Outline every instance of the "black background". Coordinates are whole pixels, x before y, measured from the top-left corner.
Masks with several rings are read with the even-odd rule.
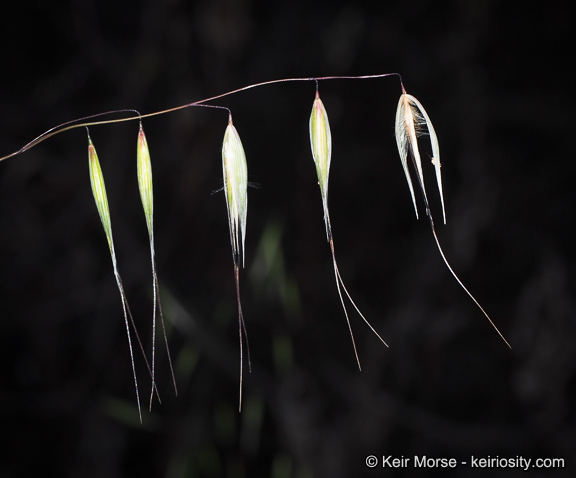
[[[465,1],[331,2],[198,1],[132,2],[82,0],[73,2],[5,2],[1,8],[0,156],[11,153],[50,127],[89,114],[131,107],[145,113],[184,104],[254,83],[281,78],[397,72],[430,114],[440,140],[447,219],[444,227],[431,165],[425,160],[428,189],[441,243],[451,264],[512,345],[510,351],[444,266],[424,216],[417,222],[393,138],[395,109],[401,90],[397,79],[325,81],[319,88],[331,122],[334,141],[329,203],[340,271],[356,303],[391,347],[387,350],[349,308],[363,370],[359,373],[336,289],[307,129],[315,83],[295,82],[252,89],[214,102],[231,108],[247,154],[249,178],[261,188],[250,189],[245,267],[240,285],[252,356],[252,373],[245,375],[243,412],[238,414],[238,354],[237,315],[225,201],[221,188],[221,144],[228,117],[223,111],[192,108],[144,121],[154,168],[156,255],[163,303],[180,394],[174,398],[164,348],[157,347],[161,399],[139,425],[122,311],[105,238],[90,191],[85,131],[68,131],[0,164],[0,397],[3,444],[0,450],[0,477],[179,477],[526,476],[573,476],[576,447],[576,334],[574,226],[573,63],[571,2],[550,1],[532,8],[528,2]],[[136,122],[92,127],[90,131],[104,170],[120,272],[141,335],[149,354],[152,308],[149,251],[136,180]],[[565,458],[565,469],[472,469],[471,457]],[[366,455],[411,457],[410,467],[395,470],[365,467]],[[413,455],[467,461],[454,470],[413,468]],[[141,354],[135,355],[144,409],[150,384]]]

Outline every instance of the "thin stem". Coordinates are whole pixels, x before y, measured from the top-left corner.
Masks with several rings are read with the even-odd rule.
[[[190,103],[142,115],[137,110],[131,109],[123,109],[110,111],[87,116],[63,123],[46,131],[13,153],[0,157],[0,161],[19,155],[55,135],[75,128],[139,120],[150,117],[157,116],[196,106],[201,106],[224,109],[229,111],[227,107],[212,105],[204,105],[206,103],[251,89],[263,86],[281,83],[301,81],[319,81],[343,79],[350,80],[359,79],[376,79],[391,76],[398,76],[403,91],[405,91],[402,80],[401,75],[397,73],[385,73],[383,74],[356,76],[337,76],[315,77],[289,78],[273,80],[253,84],[205,99]],[[87,121],[89,120],[109,115],[122,114],[120,113],[133,112],[137,115],[128,117],[99,121]]]

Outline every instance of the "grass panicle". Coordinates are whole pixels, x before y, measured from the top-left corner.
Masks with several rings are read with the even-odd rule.
[[[440,156],[438,139],[430,118],[422,105],[414,96],[407,94],[403,87],[403,92],[399,100],[396,114],[395,129],[396,142],[404,171],[409,187],[417,219],[418,213],[416,201],[408,164],[408,157],[410,157],[415,170],[425,206],[426,212],[437,247],[445,264],[457,282],[473,301],[509,348],[512,347],[477,300],[464,285],[449,263],[440,244],[435,228],[434,222],[425,189],[421,158],[418,146],[417,137],[427,134],[430,138],[432,154],[432,162],[435,168],[438,189],[441,201],[444,224],[446,224],[446,217],[442,186]]]
[[[242,404],[243,372],[243,336],[245,337],[248,357],[249,371],[251,367],[248,340],[241,304],[239,282],[239,268],[244,266],[245,256],[245,244],[247,209],[247,166],[245,152],[238,133],[233,123],[231,114],[229,114],[229,121],[225,132],[222,149],[223,182],[226,202],[233,259],[239,322],[240,365],[239,410],[241,410]]]
[[[450,265],[442,249],[436,232],[425,186],[422,161],[418,138],[427,135],[430,141],[431,161],[435,169],[436,181],[441,203],[444,224],[447,223],[442,183],[439,145],[436,133],[429,116],[420,102],[413,96],[406,93],[401,76],[397,73],[385,73],[376,75],[285,78],[252,84],[204,99],[142,115],[134,109],[122,109],[94,114],[63,123],[46,131],[13,153],[0,157],[0,162],[23,153],[56,135],[77,128],[139,120],[137,151],[137,170],[139,190],[148,230],[153,283],[152,358],[150,366],[135,325],[118,270],[106,191],[101,167],[92,141],[88,133],[88,147],[91,188],[108,243],[118,289],[121,297],[127,334],[140,421],[142,417],[132,342],[132,332],[142,353],[152,380],[150,407],[155,393],[160,401],[156,385],[155,364],[157,316],[160,317],[174,388],[177,396],[177,390],[172,361],[168,348],[168,342],[160,297],[155,255],[153,219],[153,195],[152,172],[149,149],[142,125],[143,119],[193,107],[224,109],[230,113],[222,147],[223,179],[235,276],[240,352],[239,411],[242,405],[244,346],[245,341],[249,371],[251,367],[249,344],[241,305],[239,279],[241,266],[244,268],[247,209],[247,167],[244,149],[228,107],[208,104],[216,100],[258,87],[289,82],[316,82],[316,92],[309,123],[310,142],[321,194],[327,240],[329,242],[338,294],[344,311],[358,367],[360,362],[345,300],[345,296],[371,330],[386,345],[384,341],[361,312],[352,299],[341,277],[336,259],[328,205],[328,184],[332,153],[332,140],[328,116],[318,91],[318,82],[326,80],[359,80],[376,79],[394,76],[399,80],[402,90],[395,117],[395,134],[397,146],[417,218],[419,218],[417,201],[411,174],[412,169],[421,192],[425,208],[436,244],[444,262],[458,283],[471,298],[506,344],[510,345],[475,298],[462,283]]]
[[[154,241],[153,216],[153,197],[152,170],[148,145],[145,134],[143,129],[142,122],[140,122],[137,144],[137,175],[140,195],[145,215],[149,238],[153,284],[153,303],[152,338],[152,351],[151,364],[152,386],[149,407],[151,409],[154,392],[156,387],[155,378],[156,318],[158,309],[173,384],[174,390],[176,395],[178,394],[174,372],[167,339],[166,329],[161,304],[156,267]]]
[[[327,239],[330,245],[331,252],[336,283],[339,296],[346,318],[356,359],[360,370],[361,366],[349,317],[342,293],[342,289],[355,309],[376,336],[387,346],[386,342],[381,337],[361,312],[352,299],[346,288],[339,271],[336,260],[328,206],[328,182],[332,151],[332,137],[327,112],[321,100],[317,88],[309,122],[309,131],[312,154],[316,169],[322,199]]]
[[[89,134],[88,137],[88,150],[91,187],[97,208],[107,239],[110,251],[113,267],[115,277],[121,298],[128,341],[137,402],[139,417],[142,423],[142,418],[138,385],[129,322],[129,318],[141,350],[143,351],[142,345],[138,336],[123,287],[121,278],[118,270],[113,239],[109,209],[104,179],[97,153]]]

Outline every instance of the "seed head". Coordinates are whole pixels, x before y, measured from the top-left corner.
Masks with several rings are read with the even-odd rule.
[[[109,247],[114,259],[114,250],[111,225],[109,209],[104,179],[97,153],[90,137],[88,137],[89,144],[88,148],[90,175],[92,191],[101,221],[108,241]]]
[[[150,237],[153,233],[153,196],[152,173],[149,150],[145,135],[143,130],[142,123],[140,123],[137,145],[137,172],[140,195],[147,223],[148,230]]]
[[[222,150],[223,179],[225,196],[228,213],[230,236],[234,259],[235,263],[239,262],[240,255],[242,255],[242,264],[244,264],[244,247],[246,230],[247,208],[247,166],[245,154],[240,138],[236,129],[233,124],[231,115],[229,115],[229,123],[225,132]]]
[[[319,96],[318,91],[316,91],[316,97],[314,101],[309,123],[309,129],[312,153],[316,168],[323,203],[324,217],[326,227],[327,237],[329,232],[328,219],[328,182],[331,159],[332,145],[331,132],[326,110]]]
[[[415,196],[407,161],[409,151],[416,169],[419,183],[428,213],[429,208],[424,183],[420,153],[418,148],[417,137],[426,134],[423,128],[425,126],[431,142],[432,156],[432,162],[435,167],[438,188],[442,205],[444,224],[446,220],[441,177],[441,166],[438,140],[430,119],[421,103],[411,95],[404,93],[400,97],[396,113],[395,134],[399,153],[412,198],[417,218],[418,215]]]

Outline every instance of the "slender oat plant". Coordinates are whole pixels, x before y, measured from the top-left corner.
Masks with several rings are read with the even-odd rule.
[[[334,245],[328,206],[328,180],[331,161],[332,147],[332,140],[330,127],[326,110],[320,98],[317,87],[309,123],[309,130],[312,153],[315,164],[322,199],[327,239],[330,245],[333,263],[334,273],[339,296],[346,318],[356,359],[360,370],[361,366],[348,314],[342,293],[342,289],[358,313],[373,332],[381,340],[384,345],[388,346],[361,312],[352,299],[345,286],[340,274],[335,256]]]
[[[227,208],[235,278],[238,313],[239,344],[240,348],[240,373],[239,396],[239,411],[241,411],[242,401],[243,371],[243,332],[246,339],[249,371],[251,367],[247,334],[241,306],[239,282],[239,268],[244,266],[245,258],[245,243],[247,212],[247,166],[245,152],[238,133],[232,121],[232,115],[229,113],[229,121],[225,133],[222,149],[222,161],[224,189]]]
[[[92,190],[101,221],[108,241],[115,277],[121,298],[127,334],[140,420],[142,421],[130,326],[132,328],[152,379],[150,406],[155,392],[157,396],[155,361],[157,310],[160,317],[175,393],[177,391],[161,305],[154,250],[152,173],[148,146],[142,126],[142,119],[160,115],[191,107],[207,107],[227,110],[229,119],[222,146],[222,161],[224,189],[233,259],[237,302],[240,355],[239,411],[242,405],[244,339],[246,343],[249,371],[251,365],[246,328],[240,300],[239,271],[244,266],[247,210],[247,169],[245,152],[228,107],[209,104],[216,100],[254,88],[273,84],[303,81],[312,81],[316,83],[316,94],[309,122],[310,141],[321,193],[327,239],[330,245],[337,289],[347,322],[357,363],[360,369],[360,362],[344,298],[344,294],[363,320],[382,342],[386,343],[359,310],[346,288],[337,265],[328,205],[328,181],[332,150],[331,132],[327,114],[318,92],[318,81],[342,79],[351,80],[379,79],[395,75],[399,79],[402,91],[398,104],[395,123],[396,142],[417,218],[418,212],[414,189],[410,173],[409,158],[415,171],[434,239],[444,262],[458,283],[471,298],[506,344],[510,345],[479,303],[463,284],[450,265],[441,247],[435,228],[424,183],[421,157],[418,145],[418,136],[429,135],[444,223],[446,216],[441,177],[441,165],[438,139],[430,119],[422,104],[413,96],[406,93],[401,77],[397,72],[376,75],[287,78],[253,84],[218,95],[191,103],[143,115],[134,110],[126,109],[100,113],[64,123],[45,132],[13,153],[0,158],[0,162],[8,158],[19,155],[53,136],[75,128],[137,120],[140,122],[137,149],[138,184],[147,224],[149,238],[153,285],[152,350],[151,368],[146,356],[131,314],[118,270],[103,175],[93,143],[88,134],[88,149]],[[119,118],[102,119],[111,115],[125,115]]]
[[[403,85],[402,88],[403,92],[398,103],[395,125],[395,134],[399,153],[412,198],[417,219],[418,213],[414,191],[408,166],[407,157],[411,157],[425,205],[426,212],[437,247],[447,267],[463,290],[468,294],[509,348],[511,346],[486,312],[476,299],[463,284],[449,263],[444,253],[437,236],[433,219],[425,189],[421,158],[418,146],[417,138],[425,134],[424,127],[426,127],[430,139],[432,152],[432,162],[435,168],[438,189],[441,201],[444,223],[446,223],[446,218],[441,177],[441,166],[438,140],[430,119],[422,104],[413,96],[406,93]]]
[[[137,147],[137,173],[139,189],[146,220],[149,238],[153,284],[153,310],[152,333],[152,350],[151,367],[152,385],[150,397],[149,409],[151,410],[155,387],[155,349],[156,327],[156,312],[158,309],[171,374],[175,393],[178,394],[174,372],[167,339],[165,324],[162,309],[160,297],[156,266],[154,243],[153,216],[153,198],[152,171],[148,144],[143,129],[142,123],[140,120]]]

